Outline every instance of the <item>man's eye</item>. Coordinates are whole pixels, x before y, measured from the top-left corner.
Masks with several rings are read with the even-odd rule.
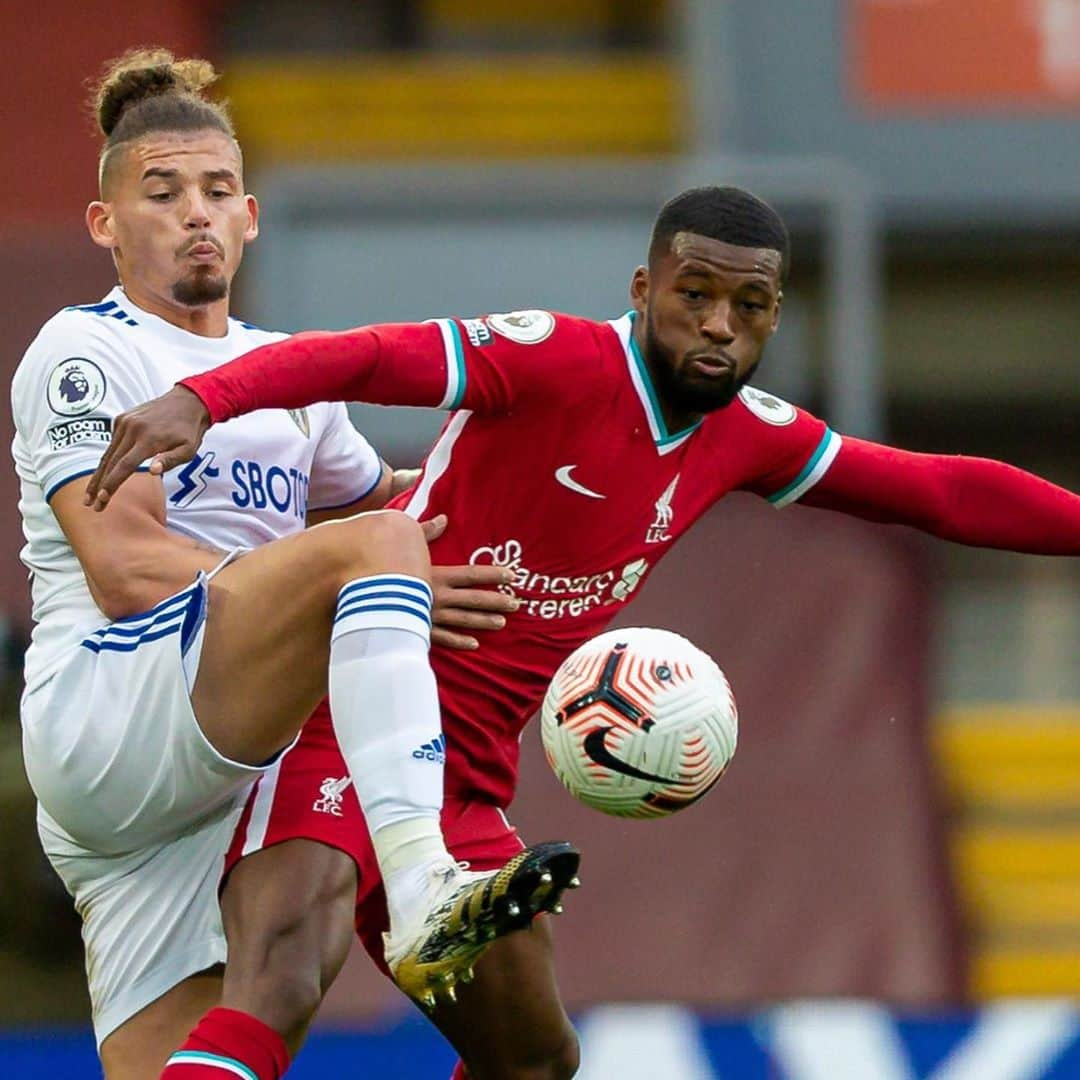
[[[229,189],[214,189],[209,193],[212,197],[217,199],[229,197],[232,193]]]
[[[704,293],[696,289],[687,288],[682,290],[684,297],[692,301],[697,301],[704,298]]]
[[[149,197],[152,201],[161,202],[167,201],[172,198],[172,192],[157,192],[149,195]]]

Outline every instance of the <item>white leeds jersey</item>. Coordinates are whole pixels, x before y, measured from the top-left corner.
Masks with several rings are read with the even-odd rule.
[[[92,598],[78,561],[49,506],[49,498],[66,483],[92,473],[111,437],[113,417],[167,391],[180,378],[210,369],[260,345],[286,337],[229,319],[227,336],[209,339],[183,330],[134,306],[119,286],[100,303],[63,309],[46,323],[25,354],[11,383],[15,433],[13,452],[20,483],[20,506],[26,543],[20,556],[31,571],[34,633],[26,658],[27,691],[39,685],[89,632],[108,621]],[[212,428],[195,459],[163,477],[168,529],[223,550],[253,547],[303,529],[307,511],[348,505],[368,494],[380,479],[382,464],[372,447],[353,427],[342,403],[322,403],[303,410],[263,410]]]

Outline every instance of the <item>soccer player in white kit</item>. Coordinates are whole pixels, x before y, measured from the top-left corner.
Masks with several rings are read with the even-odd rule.
[[[441,736],[435,685],[427,659],[432,610],[431,570],[422,528],[403,514],[384,511],[303,528],[310,513],[359,510],[386,487],[386,469],[337,404],[260,413],[217,430],[196,460],[163,480],[144,471],[101,516],[83,504],[86,484],[110,438],[113,416],[191,376],[277,337],[228,317],[229,288],[245,245],[258,235],[258,204],[243,191],[241,154],[225,112],[199,94],[213,74],[208,65],[159,52],[126,57],[107,74],[97,100],[105,141],[100,164],[101,198],[86,211],[90,237],[113,255],[121,284],[99,303],[64,309],[44,324],[13,380],[14,444],[36,625],[27,658],[22,712],[26,769],[39,802],[40,839],[81,913],[95,1029],[108,1080],[143,1078],[187,1033],[173,1027],[206,994],[197,975],[226,958],[217,898],[223,855],[247,787],[289,748],[314,707],[329,689],[336,733],[368,823],[395,910],[386,956],[402,987],[417,997],[467,971],[490,939],[521,925],[517,900],[537,888],[551,844],[522,853],[497,875],[467,873],[448,855],[439,827],[442,765],[412,751]],[[279,1034],[249,1016],[244,1035],[268,1062],[238,1075],[277,1077],[288,1065]],[[210,1056],[191,1067],[230,1071]]]

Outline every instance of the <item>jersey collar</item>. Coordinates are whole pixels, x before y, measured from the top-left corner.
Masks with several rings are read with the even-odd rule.
[[[684,429],[674,433],[669,432],[663,417],[655,387],[647,367],[632,333],[636,312],[628,311],[623,317],[609,322],[622,343],[627,362],[630,379],[644,410],[657,451],[661,454],[666,454],[680,446],[701,426],[701,420]]]
[[[122,309],[132,312],[137,321],[157,336],[178,346],[211,358],[220,357],[219,363],[237,356],[240,323],[230,316],[227,321],[227,334],[221,337],[206,337],[178,327],[157,315],[141,308],[133,302],[120,285],[116,285],[105,299],[116,301]],[[247,348],[255,347],[249,344]]]

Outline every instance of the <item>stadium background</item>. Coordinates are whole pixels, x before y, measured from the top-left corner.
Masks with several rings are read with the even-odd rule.
[[[80,216],[93,191],[96,146],[81,84],[110,56],[142,42],[208,56],[221,66],[265,226],[241,273],[236,310],[261,325],[284,329],[543,306],[601,318],[619,314],[658,203],[690,182],[742,182],[774,200],[793,228],[795,258],[782,327],[758,383],[824,413],[841,431],[882,436],[910,448],[997,455],[1080,491],[1080,393],[1075,344],[1080,326],[1080,1],[1069,0],[539,0],[245,0],[94,4],[44,0],[29,14],[3,5],[5,132],[0,157],[10,190],[0,228],[0,299],[9,373],[38,326],[60,305],[95,300],[112,284],[109,262],[86,240]],[[561,984],[585,1031],[583,1078],[1031,1078],[1080,1073],[1080,717],[1080,569],[1076,562],[970,551],[800,508],[782,512],[733,497],[688,536],[633,604],[632,621],[678,628],[714,653],[733,681],[742,712],[741,747],[730,773],[707,802],[666,823],[624,824],[577,808],[548,774],[532,731],[515,820],[529,836],[570,835],[582,845],[586,886],[558,925]],[[18,668],[29,619],[16,513],[0,527],[5,711],[0,719],[0,1060],[7,1077],[94,1077],[75,918],[36,845],[18,749]],[[443,1076],[452,1058],[357,956],[338,982],[295,1075]],[[395,465],[414,462],[438,424],[429,414],[359,410],[356,418]],[[17,499],[11,469],[0,492]]]

